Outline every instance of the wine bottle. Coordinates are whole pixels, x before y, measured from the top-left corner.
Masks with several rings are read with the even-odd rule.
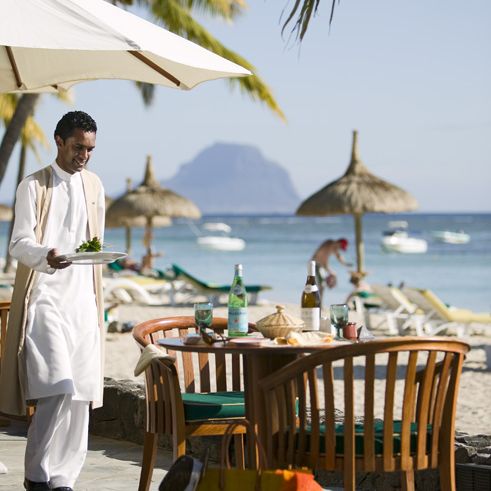
[[[307,278],[301,299],[301,317],[305,324],[305,330],[319,330],[320,324],[320,311],[321,301],[318,286],[316,282],[316,270],[315,272],[316,265],[315,261],[310,261],[308,264]]]
[[[230,337],[239,336],[245,336],[248,332],[248,314],[247,309],[248,301],[246,289],[243,280],[243,269],[242,264],[236,264],[233,282],[228,297],[228,333]]]

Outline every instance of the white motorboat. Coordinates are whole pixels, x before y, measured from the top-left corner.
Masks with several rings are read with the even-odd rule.
[[[394,230],[385,232],[381,242],[382,249],[387,252],[405,253],[409,254],[422,253],[426,253],[428,248],[427,241],[421,238],[414,237],[410,237],[407,231],[403,230]]]
[[[237,237],[230,236],[231,227],[225,223],[219,222],[206,222],[200,227],[208,232],[217,232],[212,235],[201,235],[201,232],[196,227],[192,227],[197,237],[197,242],[199,246],[209,250],[226,251],[239,251],[244,249],[246,245],[245,240]]]
[[[435,241],[451,244],[467,244],[470,240],[470,235],[462,231],[450,231],[447,230],[443,231],[436,231],[432,232],[432,236]]]
[[[222,232],[227,234],[231,232],[231,228],[228,224],[221,222],[204,222],[202,226],[203,229],[208,231],[211,232]]]
[[[202,236],[197,238],[197,243],[202,247],[207,249],[225,251],[239,251],[244,249],[246,245],[245,241],[240,238],[223,235],[223,236],[218,235],[214,236]]]

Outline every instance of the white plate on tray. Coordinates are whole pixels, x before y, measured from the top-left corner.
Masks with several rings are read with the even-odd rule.
[[[101,252],[81,252],[75,253],[63,254],[67,261],[69,261],[75,264],[106,264],[111,263],[128,255],[126,253],[118,252],[109,252],[103,251]]]
[[[230,344],[243,345],[258,346],[266,344],[271,344],[272,342],[269,338],[255,337],[251,336],[249,337],[231,337],[227,338]]]

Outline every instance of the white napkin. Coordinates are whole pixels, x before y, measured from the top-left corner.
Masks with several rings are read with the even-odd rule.
[[[7,474],[8,472],[8,470],[6,466],[1,462],[0,463],[0,474]]]
[[[332,342],[333,338],[331,335],[324,332],[311,331],[309,332],[292,332],[287,335],[284,339],[286,340],[286,344],[297,345],[303,346],[308,345],[323,344]]]
[[[158,359],[166,360],[170,363],[174,363],[177,359],[174,357],[169,355],[162,349],[152,344],[145,347],[142,351],[140,357],[134,370],[134,375],[137,376],[143,373],[153,360]]]

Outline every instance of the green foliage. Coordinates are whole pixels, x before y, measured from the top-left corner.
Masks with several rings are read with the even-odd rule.
[[[247,4],[242,0],[135,0],[131,3],[131,0],[117,1],[126,4],[136,4],[146,7],[158,22],[162,22],[169,31],[186,38],[215,53],[250,70],[254,75],[247,77],[237,77],[226,80],[232,86],[239,87],[241,91],[247,94],[254,100],[262,102],[282,119],[285,120],[285,115],[276,101],[271,90],[256,73],[255,67],[240,55],[227,48],[193,18],[192,11],[207,14],[213,17],[220,17],[230,22],[245,10]],[[147,84],[139,84],[145,104],[151,103],[153,92]]]
[[[102,245],[99,238],[97,237],[93,237],[93,238],[89,240],[84,242],[77,248],[75,252],[101,252],[102,250]]]
[[[302,41],[308,29],[312,17],[316,15],[321,0],[295,0],[293,5],[287,18],[283,25],[282,32],[283,33],[288,25],[296,18],[291,33],[296,35],[297,40]],[[333,18],[336,4],[336,0],[332,0],[330,17],[329,21],[329,25],[331,25]],[[341,0],[337,0],[338,5]]]

